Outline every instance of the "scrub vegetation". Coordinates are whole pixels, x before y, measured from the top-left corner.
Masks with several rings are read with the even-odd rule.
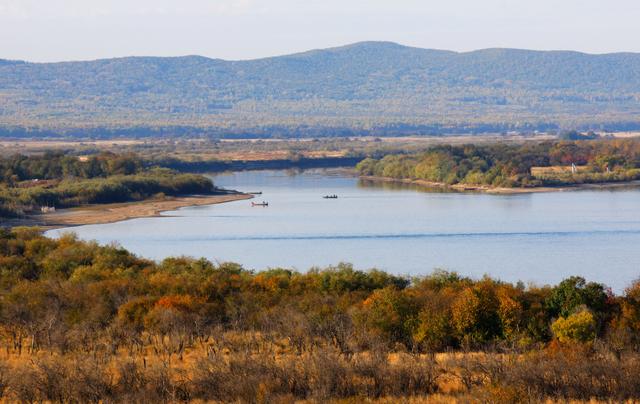
[[[487,277],[475,280],[440,270],[428,276],[410,279],[374,270],[361,272],[346,264],[302,273],[286,269],[251,272],[234,263],[215,264],[203,259],[176,257],[158,263],[136,257],[117,245],[102,246],[67,235],[55,240],[43,237],[36,228],[14,228],[0,231],[0,393],[3,399],[17,401],[105,402],[194,401],[271,402],[353,400],[431,402],[478,399],[489,402],[526,402],[542,400],[623,400],[640,398],[637,376],[640,371],[640,283],[634,283],[618,296],[604,285],[573,276],[554,286],[528,286],[506,283]]]

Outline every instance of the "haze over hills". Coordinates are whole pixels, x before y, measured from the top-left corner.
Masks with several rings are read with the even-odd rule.
[[[395,135],[569,128],[619,130],[640,129],[640,54],[624,53],[593,55],[575,52],[490,49],[462,53],[407,47],[387,42],[365,42],[342,47],[249,61],[228,61],[197,56],[175,57],[132,57],[79,62],[33,63],[0,60],[0,133],[7,135],[64,133],[101,135],[122,134],[139,135],[154,134],[207,133],[217,135],[311,136],[353,134]]]

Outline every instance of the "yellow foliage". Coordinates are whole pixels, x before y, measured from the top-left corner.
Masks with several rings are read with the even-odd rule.
[[[552,323],[551,327],[554,334],[561,343],[588,342],[594,339],[596,334],[596,323],[593,314],[587,310],[582,310],[565,318],[561,317]]]

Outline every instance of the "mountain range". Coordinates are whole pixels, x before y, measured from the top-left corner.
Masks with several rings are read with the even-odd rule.
[[[341,47],[247,61],[229,61],[198,56],[172,57],[130,57],[90,61],[47,63],[0,60],[0,136],[30,136],[59,134],[101,136],[123,135],[208,134],[219,136],[308,136],[434,134],[571,129],[626,130],[640,129],[640,54],[622,53],[595,55],[569,51],[537,51],[510,49],[487,49],[469,52],[457,52],[408,47],[388,42],[365,42]]]

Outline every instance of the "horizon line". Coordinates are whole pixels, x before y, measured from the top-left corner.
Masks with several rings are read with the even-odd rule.
[[[382,45],[391,45],[402,48],[436,52],[443,52],[457,54],[467,54],[479,52],[496,50],[509,51],[518,51],[548,53],[573,53],[591,56],[624,55],[625,54],[640,55],[640,52],[626,51],[621,51],[598,53],[594,53],[568,49],[539,49],[504,47],[493,47],[481,48],[465,51],[458,51],[446,49],[434,48],[426,48],[415,46],[405,45],[394,41],[373,40],[369,41],[359,41],[335,46],[331,46],[323,48],[313,48],[306,50],[287,53],[276,54],[269,56],[241,59],[226,59],[196,54],[174,55],[169,56],[147,55],[133,55],[117,56],[89,59],[62,60],[54,61],[32,61],[25,59],[7,59],[0,57],[0,61],[13,63],[36,64],[84,63],[111,60],[142,58],[167,59],[194,58],[202,58],[214,61],[233,62],[247,62],[302,55],[315,52],[330,51],[369,44]]]

